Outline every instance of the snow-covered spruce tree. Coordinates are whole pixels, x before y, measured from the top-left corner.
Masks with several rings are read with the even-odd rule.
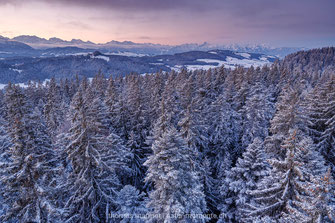
[[[145,222],[145,218],[148,211],[146,207],[147,202],[147,198],[144,193],[140,193],[136,188],[130,185],[126,185],[118,192],[116,200],[117,210],[115,213],[115,220],[120,219],[121,219],[120,223],[143,223]]]
[[[69,86],[70,84],[68,79],[66,78],[64,79],[60,79],[59,82],[59,88],[62,99],[64,103],[68,104],[70,100],[70,86]]]
[[[6,111],[6,106],[5,102],[4,91],[0,91],[0,117],[5,117]]]
[[[335,193],[334,195],[335,187],[335,183],[332,178],[330,167],[327,172],[322,176],[314,177],[311,184],[309,185],[309,189],[311,193],[312,197],[308,202],[302,203],[302,208],[307,214],[308,212],[308,217],[306,218],[306,222],[315,222],[319,223],[328,222],[335,222]]]
[[[274,111],[273,104],[271,101],[270,95],[262,84],[258,82],[253,87],[250,91],[249,96],[246,101],[245,105],[242,107],[241,112],[243,120],[242,125],[242,148],[246,148],[252,142],[255,137],[260,137],[263,141],[268,135],[268,128],[271,117],[272,118]]]
[[[301,169],[306,179],[310,180],[314,178],[323,176],[326,171],[327,171],[327,167],[325,163],[325,159],[323,157],[320,153],[318,149],[313,142],[311,138],[306,136],[302,133],[297,132],[297,140],[298,138],[297,146],[299,149],[296,154],[296,159],[303,164],[301,167]]]
[[[23,89],[25,95],[32,107],[37,107],[40,102],[42,101],[41,99],[45,98],[46,94],[45,94],[46,92],[41,82],[40,81],[38,82],[28,81],[28,85],[27,87]],[[44,105],[44,102],[43,103]]]
[[[117,134],[115,129],[110,126],[111,120],[109,110],[102,95],[104,93],[98,91],[97,94],[96,88],[103,85],[101,77],[96,79],[97,83],[96,82],[97,86],[90,86],[88,90],[92,96],[92,102],[88,101],[89,107],[87,115],[90,120],[90,122],[94,123],[98,137],[102,137],[101,141],[101,145],[106,144],[104,145],[110,149],[109,156],[110,160],[109,163],[109,167],[115,170],[118,177],[121,183],[128,182],[131,175],[130,162],[133,156],[129,148],[125,146],[124,142]]]
[[[252,143],[248,146],[246,150],[243,154],[243,157],[238,159],[235,167],[228,171],[227,172],[225,180],[221,188],[221,192],[225,199],[221,206],[222,210],[222,215],[227,217],[224,219],[219,219],[224,222],[233,221],[242,222],[244,214],[244,209],[247,203],[250,203],[251,197],[248,191],[257,189],[257,185],[264,177],[268,175],[269,165],[266,163],[263,145],[263,141],[259,138],[255,138]]]
[[[224,88],[223,89],[223,85],[227,76],[227,71],[226,73],[225,68],[223,64],[221,67],[217,68],[216,72],[214,72],[214,81],[213,86],[214,90],[217,94],[217,95],[221,94]]]
[[[191,103],[194,95],[195,95],[195,75],[191,73],[193,72],[188,72],[187,70],[183,69],[179,74],[178,72],[177,81],[179,78],[179,82],[176,83],[176,88],[178,91],[179,95],[180,105],[182,110],[186,111],[188,107]]]
[[[171,122],[172,122],[172,118],[167,109],[166,108],[165,98],[163,97],[160,102],[160,105],[159,110],[160,108],[160,113],[159,117],[154,124],[149,136],[147,138],[145,143],[150,150],[151,152],[152,150],[152,146],[155,140],[156,140],[163,135],[163,133],[167,131],[169,128],[169,127],[173,125]],[[145,186],[145,190],[149,190],[152,189],[152,183],[150,182],[146,182]]]
[[[235,80],[234,86],[233,84],[234,89],[230,89],[234,91],[234,92],[232,103],[234,109],[238,112],[242,109],[246,102],[248,97],[250,96],[250,84],[244,75],[245,73],[242,67],[239,67],[234,70],[232,75],[234,75],[236,76],[234,82]]]
[[[164,89],[166,74],[161,71],[153,75],[149,75],[145,76],[144,84],[143,89],[144,101],[145,101],[147,105],[146,114],[148,121],[149,122],[151,127],[154,125],[155,121],[159,118],[160,112],[160,103],[162,96],[163,91]]]
[[[12,145],[10,135],[9,137],[7,126],[8,126],[8,122],[2,117],[0,115],[0,161],[2,162],[9,161],[9,155],[8,151]]]
[[[105,94],[107,90],[108,85],[105,79],[104,75],[100,69],[99,71],[94,77],[91,82],[90,86],[91,92],[94,97],[99,97],[97,98],[103,99],[105,98]]]
[[[7,107],[8,131],[10,135],[12,146],[5,152],[5,156],[9,158],[1,163],[1,180],[4,186],[1,192],[4,202],[8,207],[6,211],[0,218],[2,222],[10,221],[31,222],[48,222],[52,214],[52,208],[47,198],[47,192],[50,191],[50,185],[54,176],[53,168],[54,166],[54,154],[51,145],[50,136],[47,135],[45,126],[41,114],[38,109],[32,110],[31,106],[27,105],[27,100],[21,89],[17,86],[9,84],[6,90],[6,101]]]
[[[202,106],[202,101],[199,96],[194,96],[196,97],[191,100],[191,104],[188,106],[184,117],[178,124],[180,128],[180,133],[190,149],[194,151],[195,156],[194,163],[196,170],[200,172],[200,179],[203,185],[204,192],[206,196],[207,207],[210,207],[214,212],[214,207],[216,206],[215,197],[216,192],[214,186],[216,183],[213,177],[212,172],[212,165],[210,161],[206,156],[209,151],[208,142],[208,138],[207,125],[203,111]]]
[[[120,187],[118,178],[116,174],[116,168],[120,165],[115,155],[119,155],[121,151],[116,151],[112,141],[108,137],[109,131],[106,125],[108,117],[104,115],[102,100],[97,99],[92,101],[88,101],[85,94],[88,88],[84,81],[73,99],[70,108],[71,112],[72,122],[68,137],[70,143],[66,148],[67,155],[72,167],[72,171],[70,174],[65,187],[69,189],[70,196],[65,205],[64,210],[64,218],[65,222],[108,222],[111,210],[114,206],[114,201],[117,191]],[[121,150],[123,148],[116,148]]]
[[[49,132],[54,139],[57,133],[58,128],[62,123],[64,115],[64,108],[60,107],[62,106],[62,101],[60,91],[55,79],[53,78],[52,78],[49,83],[47,95],[46,100],[46,102],[44,106],[44,111],[43,111],[48,128]]]
[[[298,147],[298,142],[296,134],[296,131],[290,131],[290,137],[283,143],[282,148],[286,150],[286,156],[284,160],[270,159],[269,162],[272,167],[270,175],[260,182],[257,189],[248,192],[252,197],[252,201],[246,209],[245,214],[246,219],[250,221],[257,217],[269,216],[275,219],[280,218],[282,222],[303,222],[308,214],[302,209],[302,205],[307,205],[306,202],[310,200],[310,194],[308,188],[310,182],[304,175],[304,164],[298,160],[297,155],[302,148]],[[308,148],[303,148],[304,149],[310,149]]]
[[[107,136],[105,144],[111,150],[109,158],[111,159],[110,162],[110,167],[114,167],[113,168],[116,172],[116,174],[121,184],[126,184],[124,183],[131,181],[128,179],[132,177],[132,169],[130,168],[133,155],[130,149],[126,146],[125,146],[123,141],[119,136],[112,132]]]
[[[115,130],[117,135],[121,137],[123,140],[127,141],[129,137],[129,116],[130,118],[129,109],[126,103],[126,94],[125,96],[127,89],[122,88],[122,89],[120,93],[115,97],[117,97],[116,101],[111,105],[114,107],[110,107],[110,102],[111,101],[106,101],[107,106],[109,107],[109,111],[111,120],[111,127]],[[107,99],[109,100],[109,96],[107,94]]]
[[[162,93],[162,99],[164,103],[164,109],[166,110],[167,114],[171,115],[171,122],[173,126],[177,126],[178,122],[180,118],[180,111],[181,113],[180,105],[179,96],[175,89],[176,87],[176,75],[174,71],[169,74],[169,75]],[[161,113],[157,114],[161,116]],[[160,110],[161,108],[161,103],[160,105]]]
[[[161,100],[159,110],[160,108],[160,113],[159,118],[158,118],[153,126],[153,128],[150,135],[148,136],[146,140],[146,144],[151,148],[152,145],[155,140],[162,136],[163,133],[167,131],[168,128],[172,125],[171,120],[171,114],[167,111],[165,102],[165,98],[163,97]]]
[[[12,145],[11,142],[11,140],[9,136],[5,126],[7,125],[4,119],[2,118],[0,118],[0,166],[2,167],[11,160],[9,159],[10,157],[9,150]],[[0,196],[0,216],[4,215],[5,214],[8,207],[4,201],[4,196],[3,198],[1,193]],[[4,191],[5,189],[5,185],[3,184],[1,178],[0,181],[0,191]],[[2,174],[1,177],[7,176],[6,175],[6,173],[0,173]]]
[[[119,97],[116,86],[115,87],[115,82],[112,76],[108,79],[108,83],[107,88],[105,94],[105,103],[107,107],[109,113],[110,119],[110,124],[111,128],[115,129],[118,127],[116,123],[115,122],[117,121],[116,118],[118,114],[118,110],[117,112],[118,106],[118,97]]]
[[[239,138],[241,131],[241,116],[232,108],[230,103],[228,102],[225,94],[222,94],[210,105],[207,111],[207,117],[209,142],[209,147],[211,148],[209,151],[209,156],[212,157],[215,169],[217,172],[221,171],[222,163],[224,161],[224,157],[229,156],[236,158],[240,153]]]
[[[143,90],[141,87],[142,83],[140,79],[137,75],[130,75],[127,83],[129,86],[127,94],[127,99],[126,104],[128,109],[129,115],[128,126],[127,145],[131,150],[132,154],[133,154],[131,163],[133,172],[132,180],[131,184],[136,186],[138,189],[142,190],[144,186],[144,179],[146,170],[143,163],[146,159],[150,153],[149,148],[145,145],[145,141],[149,133],[149,124],[147,123],[145,102],[143,100]]]
[[[317,146],[318,150],[323,156],[327,163],[327,164],[334,165],[335,159],[335,150],[333,144],[333,139],[335,135],[334,131],[335,121],[335,102],[334,98],[335,94],[335,76],[331,76],[326,82],[322,82],[317,85],[314,89],[310,91],[306,98],[304,105],[305,110],[308,118],[307,123],[308,133],[311,137]]]
[[[53,188],[55,185],[55,179],[58,172],[58,162],[56,154],[52,144],[51,137],[48,131],[48,128],[43,117],[42,113],[39,109],[35,107],[32,112],[28,115],[29,121],[31,128],[29,132],[30,133],[30,137],[34,139],[30,146],[32,147],[35,154],[37,163],[36,166],[38,166],[37,170],[40,174],[40,179],[38,182],[40,186],[40,192],[46,192],[41,195],[48,196],[53,193]],[[53,208],[50,205],[49,208]],[[52,209],[47,211],[53,211]]]
[[[206,203],[202,185],[199,181],[200,174],[195,168],[195,158],[194,151],[190,149],[175,128],[169,129],[160,137],[155,141],[152,147],[153,153],[144,164],[148,169],[146,180],[154,183],[154,190],[150,193],[148,207],[152,208],[150,222],[206,222],[207,219],[200,216],[198,216],[206,213]],[[199,215],[193,218],[192,214],[195,215]]]
[[[219,187],[221,180],[225,178],[226,171],[230,170],[232,161],[240,152],[238,143],[241,130],[240,129],[240,115],[234,111],[229,103],[227,102],[224,94],[221,94],[206,110],[207,115],[206,120],[208,124],[208,150],[205,155],[208,163],[206,172],[208,177],[206,181],[207,188],[206,196],[208,208],[212,210],[217,207],[220,199],[218,194],[219,192]]]
[[[285,158],[285,151],[280,148],[281,143],[283,142],[288,135],[290,129],[297,129],[301,130],[306,128],[306,121],[302,115],[302,109],[300,97],[299,93],[297,89],[293,89],[291,86],[287,85],[283,90],[280,95],[276,104],[276,111],[274,116],[272,120],[270,121],[271,125],[270,129],[271,135],[265,139],[264,143],[266,151],[272,157],[276,157],[280,156],[281,158]]]
[[[319,144],[320,142],[322,133],[326,130],[326,122],[328,118],[326,116],[328,104],[327,102],[329,98],[327,96],[332,90],[332,88],[335,88],[335,82],[329,85],[322,83],[320,83],[308,92],[306,99],[303,103],[303,106],[307,114],[308,119],[307,126],[309,136],[312,138],[315,144]]]
[[[330,163],[335,169],[335,77],[329,81],[325,84],[326,92],[326,96],[327,97],[323,98],[323,103],[325,104],[324,108],[325,113],[322,118],[325,122],[325,127],[320,136],[318,146],[319,147],[322,154],[325,158],[328,163]]]
[[[202,97],[203,105],[204,106],[209,106],[217,97],[219,95],[218,90],[215,86],[215,75],[217,75],[217,71],[214,69],[209,69],[205,74],[205,75],[200,73],[197,77],[197,85],[204,85],[200,87],[198,87],[198,95]],[[200,77],[203,77],[204,79],[203,81]]]
[[[183,137],[189,148],[193,149],[196,154],[197,152],[199,156],[203,155],[208,149],[208,144],[207,125],[205,121],[202,117],[202,113],[196,100],[192,100],[188,106],[186,110],[183,118],[179,121],[178,125],[180,129],[180,133],[182,137]]]
[[[262,217],[257,217],[252,220],[252,223],[278,223],[278,220],[270,217],[269,216],[266,216]]]
[[[214,169],[210,159],[208,157],[204,157],[201,162],[201,182],[202,182],[207,205],[208,211],[209,214],[218,213],[218,205],[220,200],[220,196],[218,187],[220,180],[216,178],[215,179]]]

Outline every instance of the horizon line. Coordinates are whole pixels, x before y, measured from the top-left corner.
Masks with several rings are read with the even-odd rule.
[[[312,49],[310,48],[312,47],[303,46],[271,46],[271,44],[267,43],[246,42],[224,43],[212,43],[208,41],[198,42],[186,42],[178,44],[166,44],[162,43],[146,42],[135,42],[131,40],[112,40],[105,42],[96,42],[89,40],[84,40],[80,38],[73,38],[69,39],[65,38],[61,38],[54,36],[50,37],[46,37],[40,36],[33,34],[32,35],[28,34],[24,34],[10,37],[0,34],[0,37],[11,40],[16,41],[14,38],[25,36],[26,37],[35,37],[49,41],[53,39],[58,39],[65,42],[71,42],[74,40],[79,40],[86,44],[103,45],[113,42],[124,43],[128,42],[136,44],[150,44],[157,45],[175,47],[173,46],[192,45],[202,45],[207,44],[220,47],[221,46],[232,46],[236,45],[237,46],[244,47],[261,46],[269,48],[301,48]],[[313,47],[311,48],[323,48],[321,47]],[[335,46],[335,44],[333,45],[328,45],[331,46]],[[35,43],[31,43],[29,44],[33,44]]]

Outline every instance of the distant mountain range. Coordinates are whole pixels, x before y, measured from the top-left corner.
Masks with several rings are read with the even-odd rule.
[[[39,81],[52,78],[73,78],[77,73],[79,76],[92,77],[100,71],[107,76],[114,75],[125,75],[131,73],[136,73],[141,74],[163,71],[180,70],[185,67],[190,70],[215,68],[223,65],[227,68],[234,68],[238,66],[248,67],[253,66],[260,66],[274,62],[278,57],[262,54],[239,52],[227,50],[192,51],[170,55],[141,56],[127,55],[114,55],[117,53],[102,53],[98,51],[92,52],[78,52],[79,48],[71,47],[66,47],[67,53],[61,48],[46,49],[42,52],[49,55],[54,54],[54,56],[32,57],[9,57],[0,59],[0,83],[5,84],[9,82],[20,83],[26,82],[30,80]]]
[[[207,51],[216,49],[223,50],[228,50],[242,52],[257,53],[275,56],[281,58],[291,53],[301,50],[303,48],[292,48],[286,47],[276,48],[263,45],[222,45],[206,43],[200,44],[184,44],[172,46],[170,45],[155,44],[149,43],[136,43],[129,41],[120,42],[115,40],[101,44],[97,44],[90,41],[83,41],[79,39],[72,39],[70,42],[56,37],[48,39],[42,38],[35,36],[21,35],[23,36],[18,36],[11,39],[9,38],[0,36],[0,44],[7,44],[9,45],[14,44],[16,48],[6,48],[0,45],[0,57],[25,56],[44,56],[65,55],[69,53],[82,53],[93,52],[97,50],[103,53],[125,54],[140,55],[155,55],[172,54],[193,51]]]
[[[165,71],[178,70],[185,68],[190,70],[201,69],[205,70],[223,65],[227,68],[234,68],[238,66],[248,67],[253,66],[260,66],[271,63],[287,55],[288,54],[302,49],[298,48],[273,48],[260,45],[251,46],[231,45],[215,45],[207,43],[199,44],[184,44],[175,46],[146,43],[136,43],[129,41],[120,42],[116,41],[112,41],[102,44],[98,44],[88,41],[83,41],[79,39],[75,39],[68,41],[57,38],[46,39],[35,36],[29,36],[25,35],[12,38],[12,39],[0,36],[0,83],[4,84],[9,82],[20,83],[26,82],[30,80],[41,81],[52,77],[61,78],[72,78],[77,74],[81,76],[89,77],[93,77],[99,70],[107,76],[112,75],[124,75],[135,72],[139,74],[159,72],[160,70]]]

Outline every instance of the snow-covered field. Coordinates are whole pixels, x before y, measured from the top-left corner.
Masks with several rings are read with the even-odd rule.
[[[235,54],[246,58],[250,58],[251,55],[247,53],[235,53]]]
[[[29,86],[25,83],[16,83],[16,85],[18,85],[23,88],[25,88]],[[41,83],[44,85],[46,85],[50,80],[51,79],[46,79]],[[0,84],[0,90],[4,89],[7,85],[8,84]]]
[[[107,53],[103,53],[106,55],[115,55],[124,56],[135,57],[139,57],[148,56],[148,54],[135,53],[131,52],[109,52]]]
[[[208,64],[202,65],[183,65],[185,66],[177,65],[170,68],[177,71],[184,67],[188,69],[189,70],[206,70],[219,67],[223,65],[227,68],[233,69],[237,67],[237,66],[241,66],[247,68],[251,67],[252,66],[256,67],[259,66],[263,66],[270,63],[267,58],[268,57],[261,57],[259,60],[255,59],[247,59],[251,57],[251,55],[247,53],[236,53],[237,55],[242,56],[246,59],[240,59],[228,56],[227,57],[225,61],[224,60],[210,59],[197,59],[196,61],[200,62],[204,62]]]
[[[267,64],[271,63],[265,58],[265,60],[247,59],[243,59],[241,60],[236,58],[230,57],[228,56],[226,60],[227,60],[225,64],[226,65],[235,66],[233,67],[240,66],[247,68],[253,66],[257,67],[258,66],[262,66],[266,64]]]
[[[10,70],[20,73],[22,73],[23,70],[16,69],[10,68],[9,67]]]
[[[110,58],[106,56],[99,55],[97,56],[93,56],[92,54],[91,58],[94,59],[101,59],[106,61],[109,62]]]

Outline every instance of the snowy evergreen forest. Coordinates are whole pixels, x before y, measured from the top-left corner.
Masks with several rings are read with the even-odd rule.
[[[252,222],[262,223],[285,222],[335,222],[335,48],[324,48],[295,53],[269,66],[231,69],[220,68],[201,71],[161,72],[144,76],[135,74],[107,79],[100,72],[91,80],[79,77],[74,80],[50,80],[48,84],[32,83],[25,89],[10,83],[0,94],[0,222],[40,222],[99,223],[110,222],[134,223],[151,222],[155,223]]]

